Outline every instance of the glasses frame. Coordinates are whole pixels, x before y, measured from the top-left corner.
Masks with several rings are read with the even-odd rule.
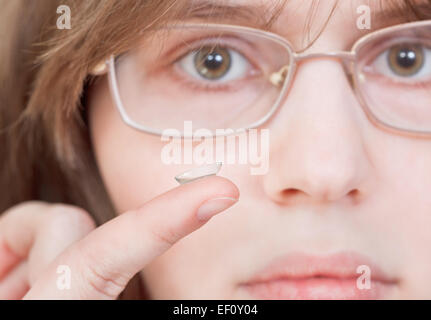
[[[365,35],[357,40],[352,46],[350,51],[333,51],[313,53],[299,53],[294,51],[291,43],[286,39],[275,33],[250,27],[227,24],[209,23],[187,23],[179,25],[168,25],[161,28],[164,29],[170,29],[168,28],[182,29],[202,27],[208,29],[210,28],[255,35],[276,42],[288,51],[290,59],[288,67],[287,77],[283,79],[283,83],[278,97],[266,115],[257,121],[243,128],[236,129],[232,129],[233,132],[225,134],[215,134],[211,137],[220,136],[224,136],[241,133],[254,128],[260,127],[269,120],[280,107],[287,96],[289,90],[292,86],[293,80],[299,64],[310,59],[323,59],[321,58],[340,60],[343,64],[346,75],[351,80],[349,82],[358,100],[361,107],[369,120],[379,128],[395,134],[400,134],[418,138],[427,138],[431,137],[431,131],[423,131],[400,128],[387,123],[379,119],[372,111],[366,102],[358,84],[360,80],[357,70],[357,54],[360,50],[364,46],[374,39],[388,33],[412,27],[431,26],[431,21],[422,21],[405,23],[394,26],[383,28]],[[118,56],[111,55],[107,61],[103,62],[102,66],[98,66],[94,74],[98,75],[108,72],[109,84],[111,95],[123,121],[131,127],[139,131],[159,136],[163,135],[163,131],[152,128],[138,123],[129,117],[120,97],[115,66],[115,61]],[[192,138],[193,136],[184,135],[182,132],[178,137],[181,138]]]

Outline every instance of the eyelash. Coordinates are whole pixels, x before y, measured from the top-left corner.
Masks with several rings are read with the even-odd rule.
[[[414,87],[421,86],[431,86],[430,80],[424,81],[406,81],[400,78],[398,80],[394,77],[393,79],[389,79],[383,75],[379,74],[372,69],[371,65],[378,59],[381,54],[383,54],[392,47],[398,44],[403,43],[409,44],[407,43],[415,44],[419,43],[423,46],[429,50],[431,50],[431,45],[423,43],[423,39],[417,38],[394,38],[385,40],[382,44],[377,47],[372,49],[371,57],[367,59],[365,65],[371,69],[369,72],[375,77],[377,77],[383,81],[393,85],[401,85],[405,87],[406,85]]]
[[[207,92],[212,92],[216,93],[221,91],[224,92],[233,92],[237,90],[237,86],[241,86],[242,81],[249,81],[251,78],[235,80],[236,86],[232,86],[232,84],[226,85],[228,84],[223,84],[211,83],[208,81],[201,81],[201,82],[194,80],[189,80],[184,77],[179,75],[179,71],[175,71],[173,72],[169,72],[168,74],[171,78],[179,83],[184,86],[184,88],[201,92],[203,90]]]
[[[254,46],[246,41],[233,35],[229,35],[221,37],[217,36],[206,35],[185,41],[174,46],[165,53],[160,59],[169,61],[161,65],[159,70],[165,72],[172,80],[181,85],[186,89],[198,91],[215,92],[228,92],[235,91],[244,81],[248,81],[262,74],[262,69],[256,61],[259,57],[252,58],[243,48]],[[226,84],[213,81],[199,80],[193,78],[189,75],[185,75],[184,71],[180,70],[178,63],[181,59],[194,52],[200,48],[215,45],[224,47],[237,52],[244,57],[251,68],[247,73],[246,77],[241,78]],[[391,38],[386,39],[377,48],[373,48],[370,54],[371,58],[368,58],[365,64],[369,66],[377,59],[379,55],[388,50],[393,46],[402,42],[408,43],[423,42],[423,39],[418,38],[418,34],[411,37]],[[390,85],[398,85],[416,87],[422,86],[427,87],[431,86],[430,81],[396,81],[396,79],[390,79],[372,71],[374,77],[378,77],[379,81],[383,81]],[[255,50],[252,52],[259,52]]]
[[[235,84],[238,85],[245,80],[249,81],[249,80],[261,75],[260,69],[254,59],[249,56],[250,55],[244,52],[247,50],[240,49],[238,45],[227,44],[226,38],[233,39],[237,41],[245,42],[245,41],[233,36],[223,38],[219,37],[204,37],[190,41],[185,42],[170,49],[166,55],[169,59],[168,63],[164,64],[163,70],[176,81],[177,81],[189,89],[202,91],[203,90],[210,92],[217,92],[222,91],[227,92],[236,90],[236,86],[232,86],[232,84],[220,84],[209,81],[201,81],[193,80],[189,75],[188,79],[180,75],[181,72],[177,64],[181,59],[203,47],[216,45],[228,48],[228,49],[236,51],[246,59],[248,64],[251,66],[251,70],[247,74],[247,78],[235,80]],[[187,46],[187,50],[182,49]],[[250,47],[251,43],[246,45]],[[171,58],[174,54],[175,58]],[[180,51],[180,54],[175,52]]]
[[[370,75],[379,80],[380,81],[385,84],[396,87],[406,88],[406,86],[413,88],[431,88],[431,81],[429,80],[425,81],[407,82],[399,81],[395,81],[392,79],[388,79],[386,76],[375,73],[373,73]]]

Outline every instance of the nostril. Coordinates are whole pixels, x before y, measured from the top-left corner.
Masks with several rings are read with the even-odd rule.
[[[359,203],[361,194],[358,189],[352,189],[347,195],[347,197],[351,200],[353,205]]]
[[[359,192],[357,189],[353,189],[355,190],[351,190],[348,194],[348,196],[354,197],[358,196]]]
[[[276,185],[266,185],[264,191],[270,200],[275,203],[282,206],[290,205],[299,204],[304,201],[308,198],[306,193],[300,188],[294,188],[296,187],[288,188],[290,187],[284,188],[280,188]]]
[[[292,188],[288,189],[286,189],[282,191],[281,192],[281,196],[286,197],[294,196],[300,193],[301,193],[303,192],[298,189]]]
[[[284,205],[289,204],[289,205],[298,204],[305,195],[305,193],[299,189],[293,188],[288,188],[290,189],[285,189],[280,191],[278,194],[276,201]]]
[[[278,201],[285,203],[289,203],[291,204],[295,203],[299,203],[304,196],[307,197],[316,198],[313,200],[322,201],[326,201],[330,202],[338,200],[344,199],[351,202],[354,205],[359,203],[361,194],[358,189],[353,189],[348,192],[344,194],[344,197],[340,197],[333,195],[333,197],[327,193],[318,195],[316,194],[309,194],[299,189],[293,188],[289,188],[283,190],[279,192],[278,197]]]

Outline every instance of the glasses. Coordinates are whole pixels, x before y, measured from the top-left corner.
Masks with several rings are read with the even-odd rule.
[[[378,126],[395,132],[417,136],[431,136],[431,21],[421,21],[394,26],[371,33],[358,40],[349,51],[321,53],[296,53],[287,40],[276,34],[248,27],[219,24],[180,24],[170,25],[146,32],[141,43],[126,53],[115,57],[111,56],[106,65],[109,70],[109,80],[112,96],[123,120],[133,128],[152,134],[162,135],[168,128],[171,136],[189,137],[184,128],[185,121],[191,121],[194,129],[203,129],[217,136],[230,134],[261,126],[277,111],[289,92],[298,66],[307,59],[336,59],[341,61],[347,76],[361,106],[369,119]]]

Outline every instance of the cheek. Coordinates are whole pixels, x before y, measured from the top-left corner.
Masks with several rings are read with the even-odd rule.
[[[106,188],[114,205],[119,213],[138,207],[154,197],[179,185],[174,178],[178,174],[197,166],[197,164],[173,164],[162,159],[162,155],[166,153],[166,147],[170,142],[161,141],[161,137],[137,131],[124,123],[111,98],[108,84],[106,79],[102,79],[91,88],[88,101],[90,129],[92,142],[97,163]],[[249,176],[247,166],[238,167],[234,166],[222,167],[221,175],[228,176],[236,183],[243,181],[243,175]],[[194,149],[183,148],[181,155],[191,154]],[[201,143],[196,141],[195,146]]]
[[[138,207],[153,197],[177,185],[173,177],[179,172],[174,166],[163,166],[160,160],[161,148],[163,147],[160,137],[154,136],[139,132],[130,127],[123,122],[117,109],[112,101],[106,79],[103,79],[92,87],[89,97],[89,117],[91,136],[96,159],[103,180],[117,212],[121,212]]]
[[[92,141],[97,163],[109,195],[118,213],[140,206],[152,198],[178,185],[174,178],[176,174],[191,168],[195,165],[165,165],[161,160],[162,148],[167,144],[159,137],[139,132],[128,126],[123,122],[118,111],[112,102],[107,81],[103,80],[93,86],[89,94],[88,107]],[[219,280],[225,278],[226,269],[214,258],[223,256],[226,246],[220,243],[220,232],[224,227],[226,223],[212,223],[208,228],[204,227],[180,242],[166,253],[154,261],[146,268],[144,277],[149,280],[147,284],[154,296],[160,295],[165,297],[168,291],[172,296],[183,297],[189,295],[195,295],[199,298],[199,292],[192,291],[193,287],[200,289],[199,282],[206,277],[207,272],[220,275],[210,278],[216,280],[211,286],[213,294],[222,297],[226,292],[225,284]],[[248,166],[227,166],[222,169],[221,175],[227,176],[239,186],[245,194],[250,191],[251,187],[246,177],[250,178]],[[229,225],[235,225],[234,230],[241,230],[241,222],[230,221]],[[213,251],[208,249],[211,245],[216,246]],[[231,237],[237,236],[235,232]],[[165,286],[169,289],[164,290]]]
[[[422,283],[418,276],[426,274],[431,258],[428,248],[431,241],[431,234],[428,229],[431,224],[431,142],[424,140],[416,140],[387,135],[377,137],[367,137],[368,143],[364,149],[373,168],[368,178],[367,197],[362,204],[360,213],[355,220],[355,230],[361,230],[377,243],[387,241],[386,245],[392,249],[388,260],[405,261],[405,266],[398,265],[399,271],[419,287]],[[233,287],[227,284],[232,282],[227,270],[235,270],[235,265],[226,269],[226,261],[234,261],[226,248],[239,243],[238,237],[254,235],[245,227],[261,225],[260,217],[256,214],[254,225],[252,219],[238,219],[247,214],[253,218],[252,212],[267,212],[270,205],[269,201],[264,203],[265,195],[261,193],[261,181],[256,178],[251,179],[247,168],[242,169],[238,166],[228,166],[222,169],[221,175],[227,176],[239,186],[243,203],[257,203],[257,199],[261,200],[261,207],[255,206],[249,210],[235,208],[236,215],[231,215],[235,220],[229,220],[228,215],[224,216],[191,235],[153,262],[143,271],[148,286],[155,297],[200,297],[201,279],[213,279],[217,282],[207,284],[211,289],[211,298],[226,297],[226,292]],[[161,141],[160,137],[139,132],[126,125],[122,120],[111,99],[106,78],[92,87],[89,97],[89,118],[92,141],[98,165],[107,190],[118,212],[123,212],[141,205],[150,199],[178,185],[174,179],[175,175],[192,167],[181,165],[164,165],[161,159],[162,150],[166,143]],[[281,156],[274,152],[271,157]],[[223,229],[223,238],[218,237]],[[228,229],[233,233],[229,236]],[[268,238],[274,237],[268,234]],[[237,259],[241,259],[240,253]]]
[[[382,144],[375,143],[373,147],[377,159],[376,166],[376,173],[386,185],[382,185],[382,190],[389,190],[392,194],[396,194],[402,199],[409,200],[413,208],[424,206],[429,208],[431,203],[431,197],[428,196],[431,185],[431,143],[427,140],[400,138],[392,137],[386,140],[382,140]],[[394,203],[395,198],[391,200],[390,203]]]
[[[417,140],[392,136],[381,145],[375,144],[374,151],[377,160],[375,164],[379,191],[375,193],[384,197],[379,201],[386,204],[393,212],[388,215],[393,229],[396,225],[399,231],[403,230],[403,234],[409,234],[413,239],[417,237],[418,233],[424,225],[431,225],[431,198],[429,195],[431,188],[431,144],[428,140],[422,139]],[[431,242],[431,233],[428,237],[428,232],[419,236],[425,236],[429,239],[428,244]],[[420,246],[424,245],[423,241]]]
[[[391,136],[381,144],[377,143],[373,144],[374,164],[377,179],[376,189],[370,198],[370,211],[371,215],[367,215],[367,210],[363,211],[368,221],[366,231],[372,234],[379,234],[378,241],[390,243],[393,249],[388,259],[395,258],[398,262],[398,267],[406,279],[411,279],[408,285],[417,286],[417,288],[410,287],[406,288],[415,291],[422,286],[423,276],[428,273],[429,266],[431,262],[431,253],[429,249],[431,242],[431,234],[429,230],[431,223],[431,143],[427,140],[416,140]]]
[[[167,144],[160,137],[138,132],[124,123],[111,99],[108,85],[106,80],[102,80],[91,88],[88,101],[90,129],[94,152],[99,169],[109,195],[118,213],[138,207],[154,197],[178,185],[174,178],[178,173],[190,169],[194,165],[164,165],[161,159],[162,148]],[[201,289],[200,284],[202,278],[206,278],[207,272],[218,275],[210,277],[215,283],[206,282],[211,288],[212,296],[223,297],[226,293],[225,283],[219,280],[225,278],[223,265],[214,260],[214,252],[206,249],[216,242],[224,225],[218,225],[213,224],[211,228],[204,228],[184,239],[159,258],[154,260],[142,273],[153,297],[193,297],[199,297]],[[248,176],[248,168],[244,167],[231,172],[231,168],[224,168],[224,175],[228,175],[234,182],[245,181],[243,174]],[[226,250],[216,248],[221,255]],[[198,293],[191,288],[197,288]],[[243,191],[247,190],[244,184]],[[239,225],[234,229],[240,229]]]

